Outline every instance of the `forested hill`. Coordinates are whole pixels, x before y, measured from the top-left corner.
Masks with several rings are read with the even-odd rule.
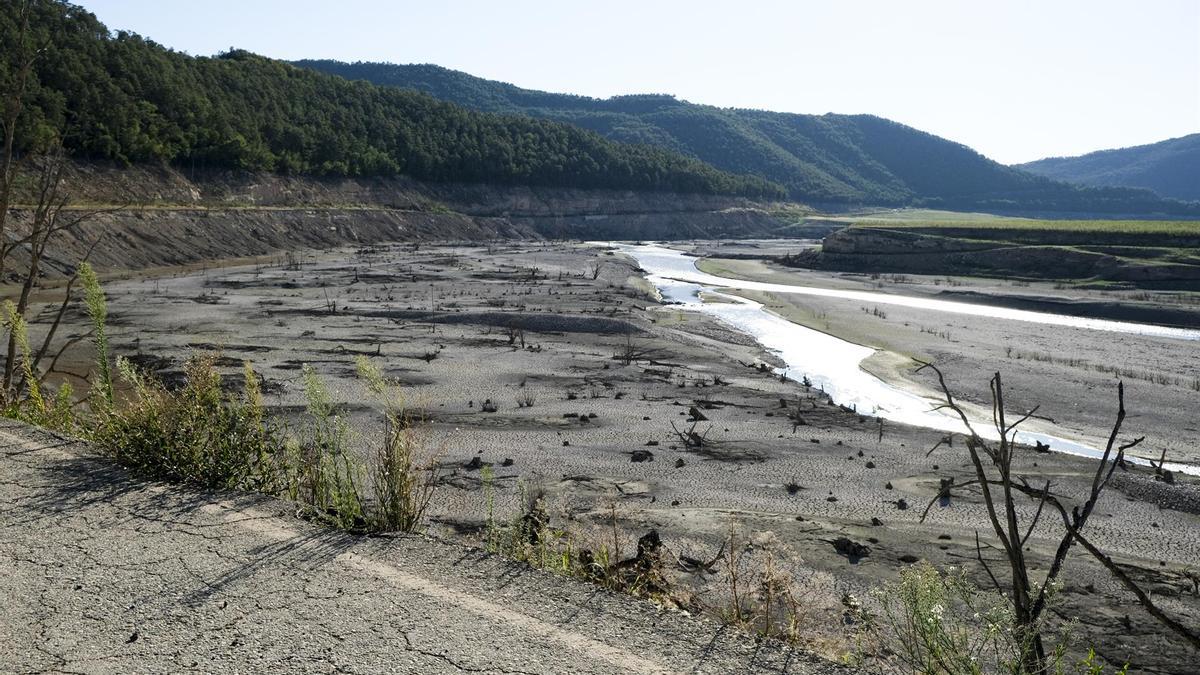
[[[1100,151],[1074,157],[1048,158],[1017,166],[1018,168],[1056,179],[1088,185],[1137,187],[1149,189],[1162,196],[1185,200],[1200,201],[1200,133],[1141,146]]]
[[[782,188],[757,177],[736,176],[659,147],[621,144],[579,127],[542,119],[472,111],[421,93],[351,81],[236,50],[213,58],[187,56],[130,33],[111,33],[87,10],[56,0],[0,3],[0,94],[9,105],[26,55],[36,54],[26,86],[17,137],[18,152],[27,152],[60,134],[68,151],[81,160],[111,160],[119,163],[166,162],[198,168],[213,167],[312,175],[361,176],[404,174],[422,180],[728,194],[775,198],[783,196]],[[31,8],[27,25],[20,14],[26,4]]]
[[[784,185],[794,199],[817,203],[904,205],[1008,211],[1200,214],[1200,207],[1165,201],[1144,191],[1127,189],[1087,189],[1055,181],[991,161],[967,147],[882,118],[868,115],[806,115],[719,108],[689,103],[666,95],[623,96],[601,99],[528,90],[431,65],[404,65],[301,60],[297,65],[354,79],[420,91],[478,110],[526,114],[575,124],[620,141],[652,144],[691,155],[729,172],[758,175]]]

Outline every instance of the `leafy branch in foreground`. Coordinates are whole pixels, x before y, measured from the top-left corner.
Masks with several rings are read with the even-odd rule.
[[[1096,465],[1088,491],[1077,505],[1068,507],[1065,496],[1057,494],[1050,480],[1035,485],[1013,468],[1019,446],[1015,439],[1018,427],[1036,413],[1036,407],[1010,423],[1007,418],[1001,374],[996,373],[991,380],[993,422],[998,440],[989,442],[978,433],[961,405],[955,400],[940,369],[925,362],[918,371],[928,369],[935,373],[945,400],[938,408],[950,411],[960,419],[967,430],[966,447],[975,477],[954,487],[977,486],[981,492],[989,521],[1008,568],[1007,581],[1002,581],[983,555],[983,545],[976,534],[976,557],[994,587],[1011,605],[1014,637],[1021,650],[1012,668],[1020,673],[1045,673],[1054,661],[1047,651],[1044,633],[1048,610],[1053,594],[1060,585],[1064,566],[1073,543],[1078,543],[1131,590],[1145,610],[1196,649],[1200,649],[1200,636],[1162,611],[1125,571],[1083,535],[1083,530],[1118,466],[1123,466],[1126,451],[1140,444],[1142,437],[1122,444],[1118,441],[1126,415],[1123,384],[1118,384],[1118,411],[1103,452]],[[1047,571],[1035,582],[1025,546],[1047,510],[1060,515],[1063,529]],[[1035,508],[1032,518],[1022,518],[1024,502],[1031,502]]]

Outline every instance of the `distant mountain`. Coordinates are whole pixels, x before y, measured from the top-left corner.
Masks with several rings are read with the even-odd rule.
[[[128,32],[112,33],[85,9],[59,0],[0,2],[0,107],[11,109],[10,91],[25,91],[16,128],[16,152],[26,154],[58,136],[72,155],[80,160],[107,160],[121,164],[166,162],[178,165],[326,176],[404,175],[427,181],[728,194],[781,199],[784,189],[757,177],[736,176],[664,148],[619,143],[577,126],[525,116],[480,113],[422,93],[350,81],[235,49],[213,58],[185,55]],[[32,60],[32,69],[20,88],[22,64]]]
[[[1200,133],[1141,146],[1099,151],[1079,156],[1048,158],[1018,165],[1018,168],[1054,179],[1094,186],[1117,186],[1149,189],[1162,196],[1185,200],[1200,201]]]
[[[598,132],[613,140],[659,146],[690,155],[726,171],[759,176],[783,185],[793,199],[818,204],[918,205],[931,207],[1003,211],[1200,214],[1200,207],[1183,205],[1140,190],[1115,188],[1089,189],[1058,182],[994,162],[967,147],[882,118],[868,115],[808,115],[719,108],[686,102],[667,95],[634,95],[601,99],[529,90],[432,65],[404,65],[306,60],[296,65],[348,78],[420,91],[476,110],[523,114],[571,123]]]

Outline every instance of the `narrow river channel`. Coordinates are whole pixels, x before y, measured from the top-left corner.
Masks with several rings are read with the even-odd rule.
[[[618,249],[635,259],[666,301],[682,304],[687,309],[715,316],[728,325],[751,336],[788,364],[780,372],[798,381],[807,376],[812,385],[823,389],[835,403],[884,419],[951,432],[966,432],[961,420],[935,408],[934,400],[900,389],[863,370],[861,365],[875,350],[791,322],[767,310],[759,303],[724,293],[719,289],[734,289],[808,295],[927,309],[952,313],[1086,329],[1194,341],[1200,340],[1200,331],[1037,312],[984,305],[862,291],[842,290],[731,279],[702,272],[695,267],[696,257],[657,245],[616,244]],[[1090,457],[1101,457],[1101,449],[1066,438],[1067,432],[1051,428],[1044,431],[1019,431],[1017,441],[1032,445],[1036,440],[1049,445],[1055,451]],[[989,421],[971,420],[980,436],[995,438],[996,434]],[[1169,469],[1200,476],[1200,466],[1167,463]],[[702,302],[700,292],[718,295],[727,302]],[[1129,458],[1136,463],[1147,464],[1139,458]]]

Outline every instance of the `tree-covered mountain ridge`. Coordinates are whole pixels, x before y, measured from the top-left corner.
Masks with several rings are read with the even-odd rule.
[[[734,175],[661,147],[616,142],[573,125],[525,116],[473,111],[423,93],[350,81],[235,49],[215,57],[196,57],[173,51],[131,32],[112,32],[83,8],[58,0],[27,0],[0,5],[0,90],[9,102],[15,90],[23,93],[16,132],[18,153],[34,152],[59,138],[76,160],[106,160],[125,164],[163,162],[182,167],[219,168],[319,176],[404,176],[426,181],[739,195],[764,198],[782,198],[784,190],[759,177]]]
[[[1200,132],[1149,144],[1131,147],[1098,151],[1074,157],[1053,157],[1018,165],[1018,168],[1054,179],[1095,186],[1119,186],[1149,189],[1162,196],[1183,200],[1200,201]]]
[[[575,124],[619,141],[654,145],[687,154],[728,172],[757,175],[785,186],[792,199],[816,204],[916,206],[1013,212],[1200,215],[1200,207],[1163,199],[1142,189],[1078,187],[994,162],[968,147],[877,116],[834,114],[813,115],[718,107],[687,102],[665,94],[631,95],[602,99],[532,90],[428,64],[405,65],[305,59],[296,65],[352,79],[423,92],[476,110],[520,114]]]

